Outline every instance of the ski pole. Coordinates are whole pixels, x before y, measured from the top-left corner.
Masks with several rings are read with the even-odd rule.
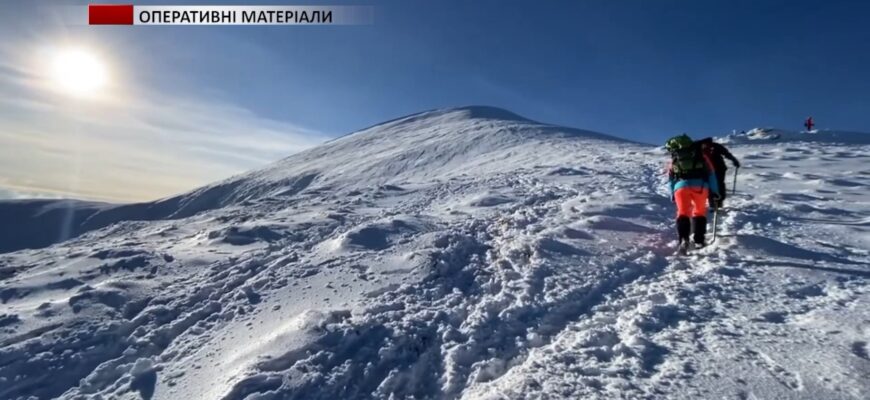
[[[736,167],[735,169],[732,187],[732,195],[736,194],[736,190],[737,176],[739,168],[740,167]]]
[[[715,207],[714,205],[713,226],[713,232],[712,239],[711,243],[715,243],[717,238],[717,232],[718,212],[718,205],[716,205]]]

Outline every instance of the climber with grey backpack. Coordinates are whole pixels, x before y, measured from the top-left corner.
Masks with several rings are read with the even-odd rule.
[[[706,246],[705,238],[707,227],[707,205],[709,200],[714,206],[718,205],[719,189],[714,167],[709,157],[702,152],[701,144],[694,142],[686,133],[669,139],[664,146],[671,155],[671,163],[668,169],[669,185],[672,200],[675,204],[677,209],[676,225],[679,241],[678,250],[679,254],[685,254],[691,249]]]

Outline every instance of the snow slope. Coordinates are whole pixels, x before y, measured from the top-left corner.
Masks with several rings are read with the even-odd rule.
[[[756,128],[740,134],[731,134],[720,140],[724,143],[739,144],[755,143],[767,141],[786,142],[794,142],[844,144],[854,144],[863,145],[870,144],[870,135],[865,133],[825,130],[817,130],[797,132],[773,128]]]
[[[479,106],[459,109],[437,110],[404,117],[362,130],[293,156],[262,170],[234,177],[178,196],[147,203],[116,205],[68,200],[28,200],[0,201],[0,217],[13,223],[0,225],[0,252],[30,248],[40,248],[120,221],[174,219],[186,218],[197,213],[227,206],[244,206],[263,199],[290,199],[314,183],[323,190],[334,188],[349,191],[394,181],[411,182],[450,178],[467,173],[471,169],[489,172],[508,171],[520,164],[536,162],[535,148],[569,137],[605,138],[615,141],[623,140],[592,132],[537,123],[500,109]]]
[[[365,129],[255,171],[171,199],[127,206],[99,205],[75,238],[44,248],[0,253],[0,398],[293,399],[375,398],[488,399],[563,398],[747,398],[863,399],[870,389],[868,286],[870,263],[869,144],[760,140],[732,146],[744,162],[737,193],[721,217],[721,240],[695,257],[673,259],[672,209],[663,180],[664,153],[659,149],[590,132],[537,123],[495,108],[468,107],[417,114]]]

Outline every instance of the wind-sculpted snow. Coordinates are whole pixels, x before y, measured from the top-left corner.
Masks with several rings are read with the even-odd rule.
[[[737,191],[720,217],[720,240],[695,256],[673,259],[673,208],[663,182],[664,154],[656,149],[585,132],[555,129],[491,107],[433,111],[395,120],[347,136],[257,171],[162,202],[133,206],[69,240],[37,250],[21,250],[0,255],[0,399],[53,398],[204,399],[531,399],[739,398],[864,399],[868,392],[869,275],[867,146],[763,141],[732,148],[744,162]]]

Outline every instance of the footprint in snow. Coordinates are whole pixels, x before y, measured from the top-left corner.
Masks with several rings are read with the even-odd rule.
[[[759,320],[761,321],[780,324],[785,323],[786,318],[789,314],[787,312],[775,311],[769,311],[761,314]]]
[[[790,290],[786,290],[786,295],[792,298],[797,299],[805,299],[811,297],[816,297],[825,295],[825,292],[822,286],[818,284],[813,284]]]
[[[18,315],[14,314],[0,314],[0,328],[12,325],[20,322],[21,321]]]
[[[590,253],[582,249],[573,246],[567,243],[551,238],[541,238],[536,244],[536,250],[545,254],[556,255],[558,254],[570,256],[588,256]]]
[[[735,278],[745,276],[746,272],[743,270],[738,268],[724,267],[720,267],[713,270],[717,273],[729,277]]]
[[[583,230],[576,229],[568,227],[563,229],[561,233],[565,238],[572,239],[593,240],[595,237],[591,234]]]
[[[792,390],[804,390],[802,379],[799,373],[787,369],[778,363],[768,355],[760,351],[746,349],[747,354],[754,357],[757,365],[765,369],[775,379],[784,386]]]
[[[618,231],[628,232],[649,233],[655,232],[654,229],[619,218],[606,216],[595,216],[585,220],[583,223],[592,229]]]
[[[860,358],[867,360],[870,360],[870,356],[868,356],[868,346],[867,342],[863,341],[856,341],[851,344],[851,352]]]

